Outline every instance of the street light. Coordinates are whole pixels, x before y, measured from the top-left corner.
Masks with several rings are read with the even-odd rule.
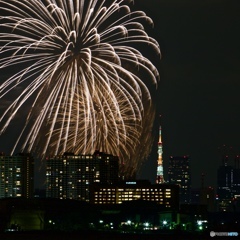
[[[201,226],[202,225],[202,221],[200,220],[197,221],[198,226]]]
[[[147,222],[143,224],[147,227],[149,226],[149,223]]]

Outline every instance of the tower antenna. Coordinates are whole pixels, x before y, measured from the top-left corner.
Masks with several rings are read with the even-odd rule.
[[[158,152],[157,169],[157,174],[156,183],[159,184],[164,183],[163,170],[163,161],[162,156],[163,152],[162,148],[161,131],[161,124],[159,128],[159,133],[158,148]]]

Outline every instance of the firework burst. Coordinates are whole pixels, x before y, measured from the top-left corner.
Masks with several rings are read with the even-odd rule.
[[[6,130],[19,112],[28,109],[25,119],[25,124],[18,135],[12,149],[12,153],[21,145],[22,151],[37,152],[42,156],[49,154],[54,155],[69,151],[79,154],[91,154],[97,149],[120,157],[121,161],[125,163],[125,169],[130,176],[138,167],[144,157],[148,154],[151,144],[151,130],[155,112],[152,100],[151,86],[156,85],[158,76],[157,70],[150,60],[141,53],[141,48],[150,48],[160,55],[159,44],[144,31],[143,23],[153,23],[142,11],[131,11],[128,5],[130,1],[118,0],[113,1],[93,0],[0,0],[0,9],[2,13],[0,19],[0,69],[13,69],[13,74],[0,83],[0,98],[2,102],[9,98],[13,99],[6,104],[0,117],[1,129],[1,134]]]

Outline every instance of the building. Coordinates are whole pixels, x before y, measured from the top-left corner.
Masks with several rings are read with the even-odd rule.
[[[217,180],[218,192],[217,190],[218,198],[221,199],[231,199],[233,196],[232,190],[233,182],[233,178],[234,170],[232,166],[223,165],[225,166],[220,166],[218,169],[217,176]]]
[[[162,157],[163,153],[162,147],[161,132],[161,127],[160,125],[159,132],[158,149],[158,153],[157,170],[157,174],[156,183],[159,184],[164,183],[163,165],[163,161]]]
[[[201,190],[201,188],[191,188],[191,204],[200,204]]]
[[[217,198],[219,205],[219,210],[222,211],[233,211],[234,207],[235,199],[238,199],[240,194],[240,173],[239,162],[239,158],[240,157],[236,156],[234,165],[229,164],[229,159],[227,155],[223,157],[223,162],[221,166],[219,166],[217,173]]]
[[[124,202],[137,200],[150,201],[154,202],[160,205],[164,208],[173,210],[177,210],[179,205],[179,188],[177,185],[163,184],[152,184],[148,181],[144,180],[140,180],[136,181],[124,181],[117,183],[119,184],[111,185],[95,184],[91,185],[90,189],[90,203],[95,204],[121,204]]]
[[[216,195],[213,187],[209,186],[210,187],[205,187],[200,190],[200,205],[206,205],[207,207],[208,212],[215,212],[216,210],[216,203],[215,201]]]
[[[179,185],[180,189],[180,203],[183,204],[190,203],[191,195],[191,177],[190,170],[189,157],[187,156],[180,156],[175,157],[171,156],[169,159],[168,178],[170,184],[175,184]]]
[[[237,195],[238,199],[239,198],[240,192],[240,162],[239,155],[237,155],[234,160],[233,175],[232,188],[232,192],[235,199]]]
[[[34,193],[34,160],[31,154],[24,153],[20,153],[14,156],[6,155],[2,153],[0,156],[0,198],[19,197],[32,198]]]
[[[66,153],[60,156],[56,156],[46,159],[46,197],[56,198],[63,199],[72,199],[85,201],[89,202],[89,185],[93,183],[111,184],[115,184],[118,180],[118,175],[119,161],[118,157],[96,151],[93,155],[75,155],[71,153]]]

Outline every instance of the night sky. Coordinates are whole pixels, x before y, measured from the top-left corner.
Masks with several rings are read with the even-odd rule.
[[[162,116],[161,123],[162,127],[163,155],[165,174],[167,170],[169,156],[189,155],[192,173],[192,187],[199,187],[201,183],[201,173],[205,174],[205,186],[216,186],[217,168],[221,164],[222,154],[229,154],[232,164],[234,155],[240,153],[240,143],[239,139],[240,127],[240,46],[240,2],[229,0],[188,1],[166,0],[136,0],[135,4],[140,6],[155,22],[154,35],[161,45],[162,59],[159,66],[161,78],[159,86],[159,111]],[[154,154],[145,165],[142,176],[154,180],[156,160]],[[225,144],[225,148],[221,147]]]
[[[201,173],[205,173],[205,185],[216,186],[217,169],[221,162],[221,156],[224,151],[228,154],[235,154],[240,153],[240,76],[240,4],[239,0],[152,0],[136,0],[133,8],[145,11],[154,21],[154,29],[150,29],[149,34],[158,40],[162,53],[162,57],[158,64],[161,79],[159,83],[157,100],[158,112],[161,117],[164,169],[166,175],[169,156],[190,155],[192,182],[193,187],[200,187]],[[155,144],[152,155],[143,166],[141,177],[154,181],[156,173],[157,153],[157,145]],[[1,136],[0,141],[1,151],[5,151],[8,138]],[[220,148],[223,144],[227,146],[225,151]],[[155,130],[157,134],[158,128],[156,123]],[[15,131],[12,128],[11,134]]]

